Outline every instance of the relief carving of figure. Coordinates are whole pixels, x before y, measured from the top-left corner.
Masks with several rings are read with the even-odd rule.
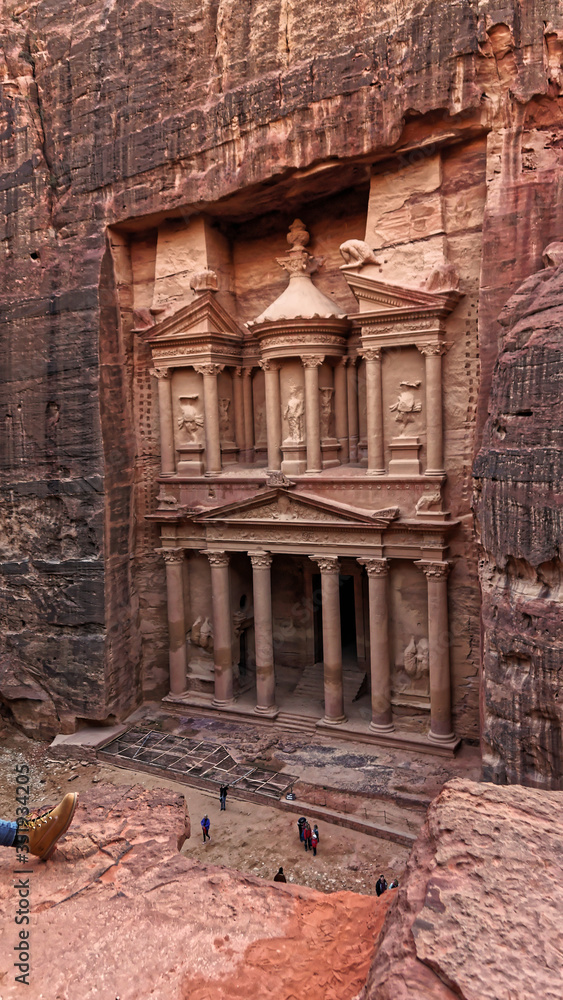
[[[288,435],[286,440],[290,442],[300,443],[303,439],[304,405],[304,399],[303,390],[292,378],[289,383],[290,394],[283,415],[288,424]]]
[[[223,397],[218,399],[219,407],[219,426],[220,434],[222,439],[229,439],[231,435],[231,426],[230,413],[231,399],[228,397]]]
[[[202,432],[204,423],[203,416],[199,413],[194,401],[199,398],[198,394],[191,394],[193,395],[179,397],[179,401],[182,412],[177,421],[178,427],[185,432],[187,438],[190,443],[201,443],[202,439]]]
[[[423,493],[419,499],[415,507],[415,511],[417,514],[424,510],[428,510],[432,507],[440,506],[441,502],[441,494],[439,490],[431,493]]]
[[[397,401],[388,408],[395,413],[395,420],[400,426],[400,436],[404,435],[408,424],[414,422],[414,414],[420,412],[422,408],[422,402],[416,399],[413,392],[407,390],[410,389],[417,389],[420,385],[420,380],[413,382],[401,381],[400,386],[408,387],[398,395]]]
[[[213,628],[209,618],[202,619],[199,615],[193,624],[188,634],[189,639],[192,644],[206,651],[213,651]]]
[[[422,637],[417,644],[412,635],[404,653],[404,669],[408,676],[413,680],[417,680],[429,674],[429,651],[428,640]]]
[[[195,647],[190,655],[189,666],[189,674],[211,682],[214,677],[213,632],[213,628],[209,618],[198,617],[187,634],[187,639],[190,646]]]
[[[355,265],[363,265],[367,263],[379,264],[372,250],[366,242],[358,239],[350,239],[341,244],[339,248],[346,266]]]
[[[320,413],[320,431],[321,439],[330,437],[332,410],[332,399],[334,391],[332,387],[320,387],[321,398]]]
[[[255,415],[255,430],[256,444],[264,444],[266,440],[266,425],[265,410],[263,406],[261,406],[256,408]]]

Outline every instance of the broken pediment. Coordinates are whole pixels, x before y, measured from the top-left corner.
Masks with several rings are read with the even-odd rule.
[[[384,317],[390,321],[394,319],[403,321],[408,318],[429,317],[443,318],[449,314],[463,295],[457,288],[450,288],[439,291],[430,291],[391,284],[380,280],[377,270],[373,264],[360,269],[343,271],[346,280],[358,301],[360,314],[362,321],[370,316]]]
[[[195,521],[206,524],[215,522],[228,523],[254,522],[259,523],[286,522],[326,524],[328,526],[362,526],[369,525],[375,528],[384,528],[399,515],[398,508],[388,508],[383,511],[370,512],[344,504],[329,502],[322,498],[307,494],[292,492],[282,488],[267,491],[245,501],[225,505],[200,513],[194,517]]]
[[[185,346],[191,355],[212,351],[217,347],[230,347],[240,350],[245,334],[234,318],[217,302],[213,291],[207,289],[191,303],[185,306],[150,329],[150,335],[146,337],[154,354],[165,356],[168,349],[173,350]]]

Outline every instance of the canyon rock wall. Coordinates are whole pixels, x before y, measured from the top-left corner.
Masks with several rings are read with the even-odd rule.
[[[560,193],[561,49],[563,18],[556,0],[495,4],[488,2],[348,4],[286,0],[237,4],[227,0],[76,2],[45,0],[25,4],[4,0],[0,31],[3,284],[0,299],[6,342],[2,365],[5,432],[1,445],[1,608],[6,639],[0,667],[0,695],[30,732],[47,733],[73,727],[79,718],[102,719],[126,712],[145,692],[156,693],[167,678],[166,624],[161,601],[152,623],[138,613],[142,601],[155,608],[154,594],[164,594],[164,570],[153,553],[156,533],[141,520],[155,500],[144,495],[157,466],[155,455],[135,453],[135,421],[150,420],[150,401],[142,394],[133,407],[134,304],[125,255],[121,271],[116,260],[127,233],[168,216],[183,219],[232,197],[242,219],[355,186],[373,163],[410,167],[463,136],[478,138],[485,150],[482,217],[472,224],[472,204],[454,204],[471,229],[482,226],[479,313],[480,390],[476,379],[476,347],[467,350],[475,432],[483,425],[499,337],[497,313],[521,281],[539,267],[542,248],[563,232],[563,200]],[[410,233],[425,227],[416,192],[409,192]],[[477,577],[469,551],[468,593],[476,594]],[[143,566],[129,558],[142,535]],[[475,703],[474,677],[467,678],[467,702]],[[152,639],[143,652],[143,634]]]
[[[498,319],[504,330],[503,346],[492,380],[490,411],[476,465],[476,509],[483,556],[480,563],[483,629],[483,751],[485,776],[498,783],[517,782],[557,789],[562,788],[562,709],[563,625],[561,611],[561,550],[563,527],[561,492],[563,441],[563,243],[548,247],[547,268],[531,276],[509,301]]]

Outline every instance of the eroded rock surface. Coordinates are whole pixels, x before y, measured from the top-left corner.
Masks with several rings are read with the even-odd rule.
[[[563,716],[561,670],[563,663],[563,617],[561,613],[561,543],[563,535],[563,504],[560,491],[563,432],[563,266],[552,266],[531,276],[508,302],[500,317],[505,339],[493,379],[489,418],[475,468],[477,491],[477,513],[483,556],[480,565],[484,635],[483,658],[483,734],[485,774],[497,782],[514,781],[561,789]]]
[[[52,860],[44,864],[33,859],[27,867],[31,884],[31,982],[27,995],[55,1000],[132,1000],[152,996],[165,1000],[227,1000],[251,997],[278,1000],[305,995],[313,1000],[349,1000],[364,983],[388,902],[347,892],[328,895],[293,885],[280,885],[191,861],[177,852],[187,832],[184,798],[165,789],[102,786],[82,794],[74,821]],[[0,908],[2,927],[0,943],[0,973],[3,1000],[22,996],[25,987],[14,982],[13,958],[18,929],[13,920],[17,904],[14,869],[21,869],[13,849],[1,849]]]
[[[563,991],[561,960],[563,933],[560,916],[563,899],[562,846],[563,800],[560,794],[519,787],[503,788],[456,779],[448,784],[429,809],[427,821],[409,861],[406,878],[387,917],[372,970],[358,1000],[522,1000],[558,1000]]]

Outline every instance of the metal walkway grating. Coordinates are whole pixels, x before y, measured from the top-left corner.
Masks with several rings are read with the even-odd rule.
[[[97,756],[119,766],[156,773],[162,772],[177,781],[203,788],[226,784],[230,790],[254,793],[278,799],[297,781],[297,777],[237,763],[222,744],[134,728],[118,737],[99,750]]]

